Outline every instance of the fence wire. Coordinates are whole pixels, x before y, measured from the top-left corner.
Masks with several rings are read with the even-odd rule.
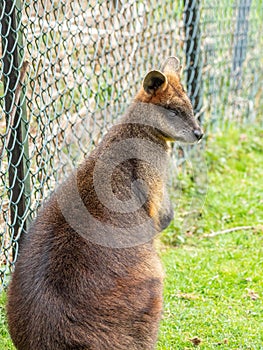
[[[239,123],[247,120],[253,122],[262,105],[263,9],[261,0],[197,0],[129,1],[47,0],[0,0],[0,132],[1,136],[0,153],[0,240],[1,244],[0,261],[0,285],[6,286],[17,256],[20,238],[25,234],[29,222],[36,214],[37,209],[59,181],[63,179],[99,141],[114,121],[123,111],[140,85],[143,77],[148,69],[157,68],[167,56],[176,55],[184,62],[184,81],[197,115],[208,131],[232,121]]]

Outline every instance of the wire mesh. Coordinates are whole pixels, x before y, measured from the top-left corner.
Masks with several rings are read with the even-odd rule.
[[[131,0],[127,1],[49,0],[28,0],[22,1],[0,0],[0,117],[1,148],[0,153],[0,210],[0,238],[1,242],[0,265],[0,284],[6,286],[11,271],[15,263],[20,241],[27,229],[28,223],[35,215],[38,207],[54,188],[81,160],[98,142],[115,120],[123,111],[140,85],[142,78],[148,69],[159,68],[160,64],[167,56],[176,55],[181,58],[185,67],[184,79],[196,113],[208,131],[232,121],[242,122],[246,120],[253,121],[259,110],[262,94],[262,25],[263,12],[261,0],[211,0],[147,1]],[[29,68],[24,64],[29,60]]]

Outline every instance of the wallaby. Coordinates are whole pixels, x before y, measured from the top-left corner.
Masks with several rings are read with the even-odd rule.
[[[163,274],[161,264],[153,245],[154,237],[166,227],[172,219],[173,213],[166,188],[167,168],[170,150],[170,142],[177,141],[193,144],[202,138],[203,132],[195,120],[192,107],[180,81],[181,66],[177,57],[169,57],[164,63],[160,71],[156,70],[150,71],[143,80],[142,87],[120,121],[110,129],[101,142],[76,170],[57,189],[43,205],[22,244],[9,288],[7,310],[9,328],[12,339],[18,350],[143,350],[154,349],[157,339],[158,327],[162,311],[162,294]]]

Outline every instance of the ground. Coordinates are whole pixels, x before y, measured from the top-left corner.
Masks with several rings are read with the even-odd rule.
[[[208,138],[205,154],[207,169],[208,188],[203,208],[194,206],[195,219],[183,234],[180,230],[180,226],[185,220],[184,215],[193,205],[189,205],[191,198],[205,197],[204,193],[199,191],[191,174],[182,178],[181,193],[174,222],[163,234],[162,239],[164,243],[160,248],[166,272],[166,280],[164,297],[165,309],[160,331],[158,350],[175,349],[249,349],[258,350],[263,349],[263,281],[262,277],[263,265],[263,188],[262,183],[263,153],[262,144],[263,130],[258,126],[247,125],[239,130],[232,126]],[[224,233],[207,239],[204,235],[241,226],[250,226],[254,228]]]

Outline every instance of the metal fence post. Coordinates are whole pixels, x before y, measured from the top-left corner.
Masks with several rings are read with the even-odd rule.
[[[195,114],[198,116],[199,121],[202,121],[203,94],[202,77],[202,65],[201,42],[200,15],[200,0],[184,0],[184,11],[183,15],[185,38],[185,44],[184,48],[186,59],[186,79],[188,95],[189,95],[194,109]]]
[[[24,87],[21,81],[21,72],[23,65],[23,57],[24,51],[23,47],[21,26],[22,13],[22,9],[20,1],[7,0],[2,2],[4,11],[1,23],[1,29],[2,49],[3,55],[2,59],[3,65],[4,91],[4,109],[6,117],[6,126],[9,133],[5,147],[8,159],[10,214],[10,222],[11,234],[14,243],[13,248],[13,260],[15,260],[17,251],[17,242],[21,242],[21,238],[26,230],[26,218],[30,202],[30,189],[29,168],[28,163],[29,159],[28,154],[28,123],[26,114],[25,95]]]
[[[235,26],[234,41],[233,57],[232,66],[232,76],[235,90],[241,89],[242,70],[242,66],[244,61],[246,57],[247,45],[247,41],[249,22],[249,16],[251,4],[252,0],[239,0],[237,11],[236,28]]]

